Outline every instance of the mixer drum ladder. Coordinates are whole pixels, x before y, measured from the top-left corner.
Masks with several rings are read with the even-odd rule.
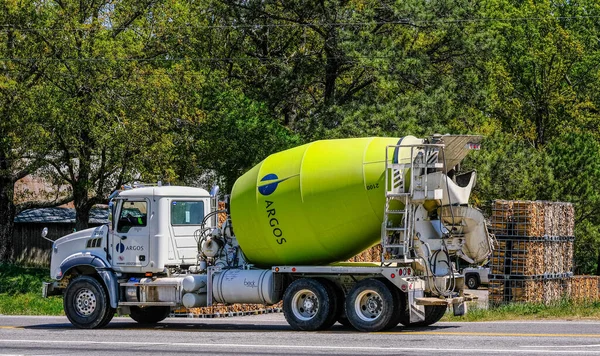
[[[432,196],[432,192],[428,191],[427,177],[429,173],[443,168],[443,163],[439,162],[440,152],[444,149],[444,144],[420,144],[416,145],[402,145],[388,146],[386,153],[385,186],[386,200],[381,235],[382,253],[381,260],[383,264],[396,263],[411,263],[415,254],[411,254],[413,247],[414,225],[414,214],[416,206]],[[401,150],[410,150],[410,155],[401,155],[397,153]],[[388,153],[391,149],[395,153],[393,158],[389,160]],[[397,157],[408,157],[402,160]]]

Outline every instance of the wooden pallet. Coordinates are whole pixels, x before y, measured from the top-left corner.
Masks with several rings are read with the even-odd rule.
[[[215,317],[228,316],[249,315],[260,314],[279,311],[282,307],[282,302],[272,305],[246,304],[238,304],[226,305],[218,304],[210,307],[192,308],[183,308],[173,311],[177,315],[192,316]]]
[[[531,236],[573,236],[574,232],[574,209],[572,204],[561,202],[529,201],[518,201],[496,200],[492,206],[492,212],[490,228],[491,232],[497,235],[516,236],[520,236],[524,237]]]
[[[372,247],[367,249],[353,257],[348,260],[348,262],[381,262],[381,257],[382,249],[381,244],[377,244]]]
[[[579,302],[590,301],[596,301],[600,300],[599,291],[599,287],[600,285],[598,276],[573,276],[571,280],[571,286],[572,290],[570,295],[572,300]]]
[[[531,241],[519,239],[504,239],[498,238],[490,262],[491,274],[515,275],[524,276],[546,275],[571,273],[573,268],[573,240],[562,240],[542,239]]]
[[[489,302],[492,306],[510,303],[539,303],[550,304],[561,300],[570,296],[571,292],[571,285],[570,278],[562,279],[502,279],[490,280],[488,288],[489,293],[488,298]]]

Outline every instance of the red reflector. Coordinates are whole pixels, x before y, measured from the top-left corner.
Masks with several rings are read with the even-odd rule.
[[[395,278],[395,274],[393,272],[391,275],[391,278]]]
[[[407,271],[407,274],[410,275],[411,275],[411,271],[410,267]]]
[[[292,272],[296,272],[296,268],[294,267],[290,270],[292,270]]]

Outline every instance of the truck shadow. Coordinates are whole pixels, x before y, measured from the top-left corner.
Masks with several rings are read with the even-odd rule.
[[[189,322],[170,322],[168,321],[150,325],[145,325],[134,322],[120,322],[112,323],[101,329],[86,330],[77,328],[68,322],[62,323],[44,324],[25,326],[21,327],[22,329],[41,330],[78,330],[82,332],[98,333],[122,330],[146,330],[188,332],[262,332],[266,331],[273,332],[302,332],[300,331],[293,331],[290,326],[286,324],[258,323],[242,323],[212,322],[204,322],[197,319]],[[410,332],[422,332],[437,331],[455,328],[455,326],[449,325],[434,326],[414,328],[399,326],[382,332],[391,332],[395,333]],[[317,333],[358,333],[358,331],[352,327],[336,324],[327,330],[317,331]]]

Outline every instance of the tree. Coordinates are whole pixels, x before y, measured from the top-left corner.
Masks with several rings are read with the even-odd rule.
[[[43,74],[44,87],[34,97],[45,120],[44,131],[52,145],[51,153],[45,157],[46,173],[57,182],[67,182],[72,188],[76,217],[76,230],[87,228],[90,209],[96,204],[104,202],[111,191],[141,175],[149,157],[159,166],[162,151],[156,147],[167,144],[162,136],[173,122],[168,112],[171,108],[169,97],[172,82],[161,72],[155,72],[151,62],[161,60],[162,49],[154,43],[160,36],[155,36],[153,13],[162,11],[156,1],[89,1],[75,2],[50,1],[37,4],[47,17],[44,27],[51,30],[38,29],[31,32],[43,46],[41,50],[50,54],[49,59],[40,58],[39,52],[36,61],[47,67]],[[159,153],[151,157],[150,152]]]
[[[575,259],[576,268],[583,273],[595,273],[600,276],[600,191],[598,183],[600,179],[600,139],[592,132],[571,132],[565,133],[552,142],[549,147],[555,178],[557,182],[555,196],[561,200],[571,202],[575,205],[575,224],[576,228]]]
[[[489,89],[490,97],[484,110],[490,115],[499,119],[503,129],[527,140],[537,147],[542,147],[564,131],[576,128],[582,123],[579,113],[586,100],[586,94],[580,91],[589,83],[598,81],[592,75],[597,72],[597,64],[591,65],[589,56],[597,58],[598,46],[587,26],[593,24],[588,17],[598,12],[597,4],[566,3],[549,1],[512,3],[500,2],[505,17],[522,20],[496,24],[498,37],[496,54],[487,65],[489,72]]]
[[[6,24],[0,32],[0,77],[0,157],[0,261],[10,261],[14,258],[12,244],[14,221],[15,216],[21,211],[28,208],[59,205],[69,201],[70,197],[58,196],[55,200],[37,201],[25,201],[15,206],[15,183],[26,176],[33,173],[42,166],[42,158],[48,152],[47,139],[40,124],[40,118],[36,111],[36,103],[32,95],[40,86],[40,80],[45,68],[34,61],[20,60],[18,58],[27,58],[35,52],[36,43],[30,34],[19,31],[21,27],[36,25],[39,14],[34,4],[19,4],[3,1],[0,5],[0,22]]]

